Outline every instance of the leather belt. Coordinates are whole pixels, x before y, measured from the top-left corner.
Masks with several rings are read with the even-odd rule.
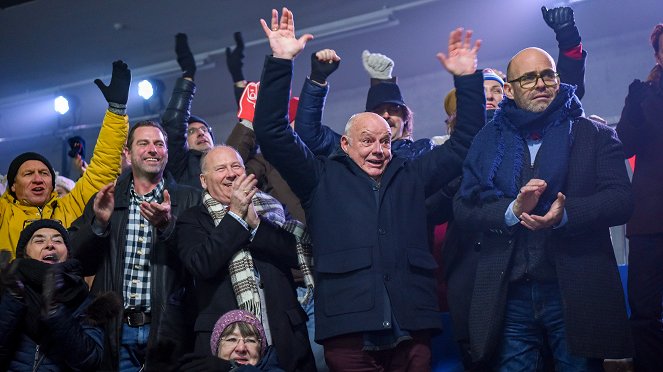
[[[132,327],[137,327],[142,326],[151,322],[151,316],[149,312],[129,311],[124,311],[123,321]]]

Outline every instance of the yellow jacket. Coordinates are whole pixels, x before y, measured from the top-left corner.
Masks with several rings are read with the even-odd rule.
[[[65,227],[69,227],[74,220],[82,215],[85,205],[94,194],[105,185],[115,180],[120,172],[121,153],[127,137],[128,127],[128,117],[118,115],[107,111],[103,121],[89,166],[70,193],[60,199],[54,190],[50,199],[42,208],[28,205],[12,196],[8,188],[0,198],[0,249],[10,250],[14,258],[19,236],[26,220],[46,218],[60,220]]]

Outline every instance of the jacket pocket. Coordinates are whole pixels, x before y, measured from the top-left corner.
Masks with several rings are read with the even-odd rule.
[[[331,316],[365,311],[374,307],[374,281],[372,275],[372,261],[371,256],[372,246],[364,246],[321,255],[315,265],[318,275],[317,291],[319,300],[316,299],[316,304],[321,304],[325,315]]]
[[[428,310],[438,311],[438,301],[436,291],[436,285],[434,273],[438,266],[434,258],[427,248],[410,248],[407,253],[408,263],[408,289],[409,297],[416,308]]]

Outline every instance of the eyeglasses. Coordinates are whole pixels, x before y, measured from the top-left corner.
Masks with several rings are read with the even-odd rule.
[[[519,82],[521,88],[526,89],[531,89],[537,85],[539,77],[541,79],[546,87],[550,87],[554,86],[558,84],[557,78],[558,78],[560,74],[550,69],[538,73],[530,72],[532,73],[527,73],[516,79],[507,82],[512,83]]]
[[[187,135],[193,135],[198,132],[196,131],[200,131],[204,134],[209,133],[209,129],[205,126],[201,126],[199,127],[188,127],[187,131]]]
[[[240,341],[243,341],[246,347],[257,347],[260,341],[258,338],[252,337],[243,337],[245,338],[231,336],[226,338],[222,338],[222,346],[226,347],[230,347],[234,348],[238,345]]]
[[[23,229],[24,229],[29,225],[35,222],[42,220],[43,219],[27,219],[29,220],[25,220],[23,224]],[[57,223],[61,225],[62,225],[62,221],[55,219],[46,219]]]

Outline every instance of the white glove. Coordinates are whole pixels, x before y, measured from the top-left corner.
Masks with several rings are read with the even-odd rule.
[[[371,53],[367,50],[364,50],[362,54],[362,59],[364,68],[368,73],[371,78],[380,79],[384,80],[392,78],[392,73],[394,65],[394,61],[388,57],[382,54],[376,53]]]

